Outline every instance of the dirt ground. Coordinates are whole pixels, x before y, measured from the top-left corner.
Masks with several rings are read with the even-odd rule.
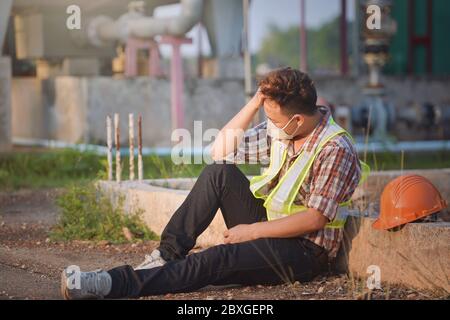
[[[53,201],[62,190],[50,189],[48,190],[23,190],[12,192],[0,192],[0,299],[61,299],[60,290],[60,273],[64,267],[75,264],[86,270],[102,268],[106,269],[124,264],[137,265],[146,253],[151,252],[159,243],[152,241],[136,244],[112,245],[106,242],[97,244],[81,241],[75,241],[68,243],[53,243],[48,237],[48,231],[58,218],[58,210]],[[265,299],[269,300],[282,299],[403,299],[411,300],[426,299],[444,299],[449,298],[436,296],[433,292],[422,291],[398,286],[391,286],[384,284],[382,289],[370,292],[364,289],[365,279],[353,279],[346,275],[329,275],[319,277],[309,283],[302,284],[298,283],[275,286],[237,287],[207,287],[197,292],[148,297],[144,299],[252,299]]]

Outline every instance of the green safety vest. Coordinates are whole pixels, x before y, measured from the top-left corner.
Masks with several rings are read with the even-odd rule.
[[[313,164],[314,160],[323,148],[325,144],[337,135],[346,134],[353,142],[353,139],[348,132],[335,123],[332,117],[330,116],[327,124],[320,134],[311,151],[302,151],[295,161],[273,189],[270,193],[266,190],[268,183],[272,181],[278,174],[282,167],[287,157],[287,145],[279,140],[272,140],[270,159],[270,166],[263,174],[252,178],[250,182],[250,189],[255,197],[261,199],[265,199],[264,206],[267,211],[268,220],[272,220],[280,218],[307,210],[305,206],[294,204],[294,201],[307,175]],[[326,225],[327,228],[343,228],[345,224],[348,213],[348,206],[351,200],[339,204],[339,208],[335,219]],[[362,171],[362,177],[359,183],[361,184],[366,179],[370,172],[369,166],[360,160]]]

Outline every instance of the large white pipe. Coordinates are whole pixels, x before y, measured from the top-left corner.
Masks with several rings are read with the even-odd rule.
[[[201,20],[202,16],[204,0],[181,0],[181,12],[179,16],[167,18],[158,18],[146,16],[141,12],[137,10],[133,10],[121,16],[115,21],[108,17],[104,16],[98,16],[92,19],[88,28],[88,36],[92,44],[99,46],[107,42],[119,40],[125,42],[129,37],[133,37],[150,39],[160,35],[168,35],[180,37],[185,35],[189,31]]]
[[[366,151],[375,153],[384,152],[437,152],[450,151],[450,140],[444,140],[440,141],[405,141],[394,143],[372,142],[366,143],[368,144],[357,142],[355,145],[356,150],[360,153]],[[108,147],[99,145],[70,143],[62,141],[30,138],[26,138],[12,137],[12,145],[23,146],[36,146],[53,149],[67,148],[84,152],[93,152],[102,155],[107,155],[108,151]],[[172,153],[172,148],[168,147],[151,148],[147,147],[142,149],[142,155],[148,155],[155,154],[163,156],[170,156]],[[184,151],[192,155],[204,154],[206,156],[209,152],[210,145],[204,148],[194,148]],[[121,148],[121,154],[125,156],[129,155],[129,148]]]

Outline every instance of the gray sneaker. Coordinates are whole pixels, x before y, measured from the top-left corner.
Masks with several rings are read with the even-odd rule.
[[[112,278],[106,271],[100,270],[89,272],[79,272],[77,276],[69,267],[63,270],[61,278],[61,292],[65,300],[75,300],[98,299],[102,299],[110,293],[112,284]],[[75,278],[79,275],[79,279]]]
[[[157,267],[163,266],[167,263],[161,256],[160,250],[156,249],[149,255],[145,255],[145,258],[143,262],[133,270],[140,270],[151,269]]]

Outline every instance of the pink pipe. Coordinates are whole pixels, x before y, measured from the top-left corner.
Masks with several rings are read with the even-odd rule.
[[[127,42],[125,52],[125,76],[130,77],[137,76],[138,72],[137,67],[137,57],[139,49],[144,49],[149,51],[148,70],[149,76],[159,76],[163,75],[160,65],[160,58],[159,53],[158,46],[156,42],[152,40],[146,40],[133,38],[129,38]]]
[[[133,40],[132,42],[131,39],[127,42],[125,50],[125,76],[128,77],[136,76],[137,74],[137,64],[136,60],[137,50],[135,46]]]
[[[171,75],[171,103],[172,129],[183,128],[185,120],[184,115],[183,93],[184,89],[183,82],[184,78],[183,71],[181,51],[181,45],[186,44],[192,44],[192,39],[169,36],[162,36],[159,42],[161,44],[168,44],[172,46]],[[127,42],[126,46],[125,75],[128,77],[137,76],[137,55],[138,49],[145,49],[149,50],[149,75],[153,75],[158,76],[164,74],[160,68],[160,60],[158,48],[158,44],[151,40],[145,40],[130,38]]]
[[[150,48],[149,56],[149,60],[148,64],[149,68],[149,75],[152,76],[163,76],[163,72],[161,68],[160,58],[158,46],[156,43],[153,43]]]
[[[172,128],[175,129],[184,127],[184,113],[183,94],[184,88],[183,83],[184,77],[183,72],[181,52],[181,44],[192,44],[192,39],[172,37],[173,36],[162,36],[160,43],[168,44],[172,45],[171,77],[171,101],[172,123]]]

